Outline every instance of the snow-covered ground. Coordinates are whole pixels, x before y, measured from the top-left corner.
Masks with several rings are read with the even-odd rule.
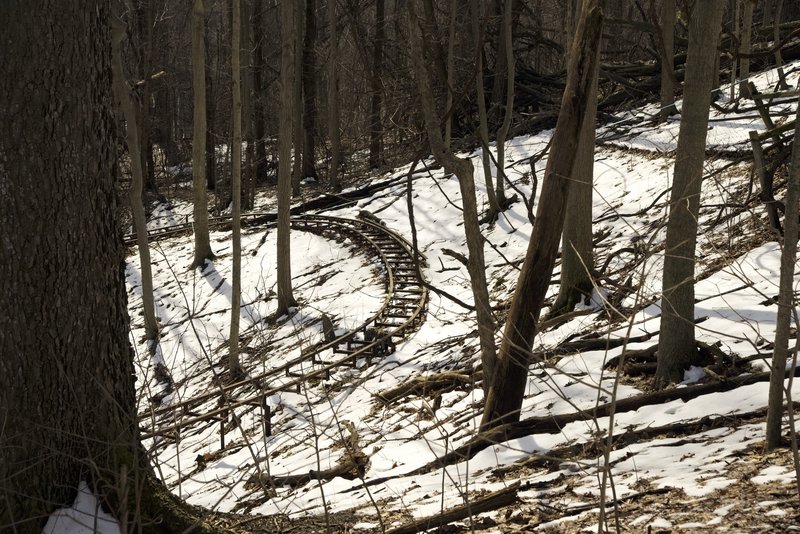
[[[172,491],[189,502],[215,510],[291,516],[355,511],[354,530],[387,528],[476,500],[483,493],[522,483],[517,512],[488,512],[472,524],[476,530],[575,530],[596,515],[604,457],[597,447],[609,430],[609,417],[567,423],[556,432],[536,432],[483,449],[470,459],[441,468],[429,463],[469,441],[478,429],[483,394],[479,384],[381,403],[375,395],[418,377],[445,371],[467,373],[480,362],[475,317],[451,301],[432,293],[423,325],[386,358],[270,398],[272,436],[264,435],[262,411],[242,408],[240,425],[227,428],[222,449],[219,423],[207,422],[175,440],[147,439],[158,472]],[[590,312],[540,334],[536,348],[550,357],[530,369],[522,419],[589,410],[609,400],[617,375],[603,364],[622,352],[658,343],[663,232],[679,121],[658,125],[645,119],[656,110],[651,105],[620,116],[617,122],[598,129],[593,209],[597,267],[610,258]],[[763,209],[756,201],[738,211],[750,190],[750,166],[730,158],[749,149],[748,131],[765,129],[756,114],[714,111],[709,132],[709,150],[723,154],[706,162],[697,257],[697,295],[698,339],[742,357],[768,352],[774,333],[780,248],[770,237]],[[642,439],[621,440],[610,454],[613,494],[618,500],[661,488],[678,488],[683,499],[702,499],[738,484],[737,468],[763,441],[764,425],[757,420],[738,425],[718,422],[766,407],[768,383],[761,382],[684,401],[675,400],[615,414],[613,435],[643,435]],[[351,244],[297,231],[292,233],[292,273],[299,308],[292,317],[275,318],[275,231],[265,227],[247,229],[243,236],[242,359],[247,373],[256,374],[281,365],[321,338],[320,314],[332,316],[341,330],[360,324],[380,306],[385,287],[372,259]],[[191,270],[192,236],[175,237],[152,244],[154,282],[162,335],[158,353],[150,358],[143,337],[138,257],[133,249],[126,272],[140,387],[140,411],[144,416],[154,402],[163,406],[213,390],[226,350],[230,312],[230,233],[214,231],[211,244],[218,258],[201,271]],[[413,183],[414,213],[420,249],[427,259],[424,275],[430,283],[467,302],[473,302],[466,268],[443,249],[467,254],[456,177],[417,169]],[[501,310],[511,297],[532,229],[525,204],[518,201],[491,226],[484,225],[487,274],[493,304]],[[390,228],[411,239],[404,182],[328,215],[354,218],[360,209],[375,213]],[[545,149],[551,130],[513,139],[506,148],[509,178],[526,198],[532,198],[529,157]],[[726,527],[730,509],[720,507],[707,517],[677,521],[656,510],[620,515],[622,529]],[[364,452],[369,461],[360,476],[277,485],[262,482],[329,469],[355,450]],[[588,336],[647,339],[606,350],[586,350],[559,355],[547,351]],[[749,485],[786,484],[795,476],[784,460],[748,471]],[[784,501],[747,502],[762,523],[786,525],[796,516]],[[717,424],[675,436],[642,431],[675,423],[691,424],[709,415]],[[646,390],[647,382],[621,375],[616,397],[627,398]],[[175,389],[165,396],[155,371],[157,362],[167,367]],[[175,205],[168,211],[156,211],[159,221],[182,221],[188,206]],[[777,77],[769,72],[753,77],[760,90],[771,90]],[[683,386],[716,379],[695,367]],[[623,285],[631,288],[608,313],[608,302]],[[768,359],[754,361],[753,372],[768,369]],[[547,158],[535,163],[540,185]],[[486,205],[485,189],[478,184],[479,207]],[[796,65],[789,65],[790,83],[797,84]],[[392,173],[401,178],[409,169],[400,167]],[[470,155],[479,170],[479,151]],[[794,104],[783,104],[782,111],[794,111]],[[637,252],[616,254],[625,247]]]

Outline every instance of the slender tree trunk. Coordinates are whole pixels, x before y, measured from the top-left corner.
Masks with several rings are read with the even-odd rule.
[[[786,207],[781,266],[777,316],[773,358],[771,368],[766,434],[766,446],[767,452],[780,446],[783,414],[784,384],[786,373],[787,357],[789,353],[788,343],[795,303],[794,296],[795,267],[798,239],[798,207],[800,203],[800,106],[798,106],[797,119],[795,123],[795,132],[790,171],[785,202]]]
[[[305,0],[300,0],[294,8],[295,19],[293,33],[295,40],[293,47],[294,71],[293,85],[294,89],[293,106],[293,154],[294,158],[293,165],[291,187],[292,196],[296,197],[300,195],[300,183],[303,178],[303,160],[307,155],[303,153],[304,142],[303,119],[303,59],[302,55],[303,45]]]
[[[561,237],[570,185],[574,158],[586,113],[595,71],[603,17],[603,0],[585,0],[569,57],[568,76],[543,182],[534,227],[507,319],[494,377],[487,392],[481,429],[489,429],[501,424],[518,420],[526,387],[532,347],[537,331],[536,325],[549,284]]]
[[[122,57],[122,44],[125,38],[125,27],[119,18],[115,17],[112,37],[113,87],[116,100],[123,113],[126,123],[127,140],[132,179],[130,193],[130,199],[141,267],[142,295],[145,335],[148,340],[154,340],[158,338],[159,329],[155,314],[151,262],[142,193],[144,178],[141,164],[138,126],[136,120],[136,111],[124,73]]]
[[[572,182],[568,196],[568,209],[571,215],[565,219],[562,241],[562,257],[559,292],[550,314],[554,315],[570,311],[593,291],[593,283],[592,272],[594,268],[592,238],[593,169],[594,165],[598,75],[600,70],[598,58],[590,91],[571,176]]]
[[[242,189],[242,210],[252,210],[254,206],[255,188],[253,163],[254,147],[252,129],[253,102],[252,93],[252,47],[250,18],[252,14],[252,0],[245,0],[241,5],[240,25],[241,23],[241,57],[240,61],[241,73],[240,93],[242,101],[241,106],[241,126],[244,143],[244,164],[241,175]]]
[[[505,12],[504,8],[505,4],[514,0],[498,0],[493,4],[496,10],[496,14],[495,18],[500,21],[496,37],[497,41],[494,48],[495,54],[493,83],[490,98],[489,112],[492,123],[496,125],[499,120],[499,113],[503,100],[507,93],[506,89],[507,75],[508,70],[506,62],[508,55],[506,49],[507,40],[505,34],[507,27],[505,23]]]
[[[674,34],[676,19],[676,0],[662,0],[661,9],[661,41],[663,50],[661,52],[661,70],[660,103],[661,107],[660,112],[662,118],[678,113],[675,106],[674,67]]]
[[[296,305],[292,290],[290,248],[290,210],[292,177],[291,168],[291,158],[293,134],[293,128],[299,129],[300,124],[293,121],[294,111],[296,66],[295,55],[298,51],[296,47],[297,39],[297,18],[294,11],[296,7],[293,2],[280,2],[280,14],[282,31],[281,40],[281,54],[280,93],[281,103],[279,117],[278,205],[277,242],[277,284],[278,306],[276,317],[288,313],[289,308]]]
[[[329,170],[329,186],[334,191],[341,191],[341,186],[339,175],[339,169],[341,154],[340,113],[339,109],[338,70],[338,38],[336,24],[337,19],[336,12],[336,0],[328,0],[327,8],[329,37],[328,80],[327,94],[328,98],[328,135],[331,145],[331,158]]]
[[[232,379],[238,378],[243,374],[239,357],[239,334],[241,299],[241,205],[242,117],[241,80],[240,58],[241,42],[241,9],[240,0],[232,0],[232,101],[233,121],[232,144],[232,173],[231,177],[232,199],[232,264],[231,317],[230,329],[228,369]]]
[[[256,181],[265,182],[267,178],[267,155],[265,138],[265,119],[263,94],[264,46],[263,0],[253,0],[252,31],[254,43],[253,52],[253,85],[252,89],[253,95],[253,131],[255,138],[255,149]]]
[[[715,64],[719,55],[717,48],[720,28],[726,0],[705,0],[696,4],[690,20],[686,78],[679,135],[670,201],[670,211],[667,229],[662,298],[662,312],[658,354],[658,362],[655,380],[658,387],[683,380],[683,374],[696,353],[694,330],[694,259],[709,110],[709,93],[718,74]]]
[[[216,114],[215,85],[214,77],[210,69],[204,66],[205,78],[205,114],[206,118],[205,135],[205,158],[206,188],[210,191],[215,191],[217,186],[217,172],[216,141],[213,130],[215,126]],[[204,34],[204,40],[205,64],[210,66],[212,57],[210,45],[210,40]]]
[[[751,43],[753,19],[753,13],[757,0],[744,0],[742,19],[742,28],[740,48],[740,53],[748,55],[751,51]],[[740,58],[739,76],[740,78],[739,91],[739,95],[749,95],[749,90],[748,81],[750,74],[750,60],[747,56]]]
[[[192,160],[194,203],[193,216],[195,247],[192,267],[200,267],[204,265],[206,260],[213,259],[214,255],[211,249],[208,226],[208,214],[206,188],[206,145],[207,135],[206,112],[206,93],[204,21],[205,13],[203,0],[194,0],[194,6],[192,16],[192,56],[193,72],[194,112],[193,153]]]
[[[374,169],[383,166],[383,144],[382,103],[383,49],[385,38],[385,0],[376,0],[376,14],[373,65],[371,76],[371,87],[372,97],[370,117],[370,141],[369,166]]]
[[[505,41],[502,48],[505,52],[506,80],[506,99],[504,120],[497,134],[496,144],[497,150],[497,176],[495,196],[500,209],[506,209],[507,201],[505,194],[505,183],[506,179],[505,166],[505,141],[510,130],[513,113],[515,82],[515,66],[513,54],[513,0],[506,0],[503,21],[503,30],[501,34]]]
[[[780,41],[780,27],[782,15],[783,0],[776,0],[773,19],[773,42],[777,45]],[[775,49],[774,54],[775,62],[779,76],[779,89],[788,89],[785,74],[783,68],[783,61],[781,51],[779,47]]]
[[[476,66],[476,94],[479,118],[479,136],[482,148],[481,152],[484,177],[489,208],[486,216],[486,220],[494,220],[501,211],[495,193],[491,167],[492,167],[489,144],[488,120],[484,87],[483,42],[480,27],[480,13],[477,0],[470,0],[470,7]]]
[[[459,4],[457,0],[451,0],[449,8],[450,14],[448,37],[447,57],[446,61],[447,65],[446,93],[445,114],[446,114],[444,143],[446,148],[450,149],[451,143],[453,115],[451,110],[453,103],[453,86],[455,73],[454,66],[455,26],[456,28],[457,10]]]
[[[478,219],[472,161],[454,155],[452,151],[445,146],[440,127],[441,120],[436,111],[428,70],[423,63],[424,53],[423,41],[413,1],[409,5],[409,36],[414,74],[419,93],[426,132],[434,157],[444,167],[446,172],[451,172],[458,178],[462,199],[465,231],[469,256],[467,265],[475,303],[484,377],[484,383],[489,383],[493,375],[495,364],[495,350],[494,333],[496,326],[487,289],[483,248],[483,240]]]
[[[317,172],[315,164],[315,142],[317,119],[316,94],[317,58],[316,50],[317,42],[316,0],[306,0],[305,23],[305,32],[303,45],[302,62],[303,104],[304,108],[303,115],[303,130],[304,134],[303,151],[303,169],[302,174],[303,178],[312,177],[317,179]]]

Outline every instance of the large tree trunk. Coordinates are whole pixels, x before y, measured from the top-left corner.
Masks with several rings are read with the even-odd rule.
[[[240,0],[232,0],[232,107],[233,115],[231,187],[232,193],[232,265],[231,314],[228,368],[232,378],[238,378],[243,374],[239,358],[239,336],[241,289],[241,193],[242,129],[241,125],[242,113],[240,57],[241,43],[241,9]]]
[[[144,207],[142,201],[142,193],[144,178],[140,155],[141,150],[139,143],[140,138],[136,111],[124,73],[122,57],[122,44],[125,38],[125,27],[120,18],[115,17],[112,44],[113,66],[113,86],[115,97],[126,121],[127,140],[132,179],[129,193],[141,267],[141,282],[145,335],[148,340],[157,340],[159,330],[155,314],[151,263]]]
[[[211,249],[208,225],[208,214],[206,188],[206,146],[207,134],[206,111],[206,93],[204,21],[205,13],[203,0],[195,0],[192,16],[192,51],[194,106],[194,123],[192,160],[194,201],[193,216],[195,249],[192,267],[204,266],[206,260],[215,258]]]
[[[306,0],[305,23],[305,29],[302,58],[303,105],[303,149],[302,178],[310,177],[317,178],[317,173],[315,165],[315,143],[317,116],[316,97],[317,56],[316,51],[317,32],[316,14],[316,0]]]
[[[773,358],[771,368],[766,434],[766,450],[772,450],[780,445],[783,414],[784,383],[786,376],[786,365],[789,352],[788,345],[794,309],[794,277],[798,238],[798,206],[800,202],[800,106],[798,106],[791,165],[785,202],[786,208],[778,303]]]
[[[97,494],[108,497],[104,505],[118,514],[125,497],[119,493],[117,476],[124,468],[133,476],[138,472],[133,360],[128,338],[129,323],[124,286],[123,250],[115,213],[114,169],[115,153],[111,87],[110,3],[96,0],[0,2],[0,36],[4,49],[0,63],[1,124],[0,139],[0,235],[4,261],[0,261],[0,383],[0,435],[2,495],[0,530],[15,532],[41,532],[43,521],[54,508],[72,503],[79,480],[86,479]]]
[[[670,201],[670,211],[667,229],[662,298],[662,313],[656,376],[656,385],[662,387],[669,383],[683,381],[683,372],[690,364],[696,351],[694,332],[694,258],[708,119],[710,106],[709,92],[718,74],[715,65],[719,55],[717,48],[720,27],[726,0],[705,0],[696,4],[691,16],[685,85],[678,144],[675,159]]]
[[[376,0],[376,16],[372,71],[370,80],[372,96],[370,118],[370,140],[369,163],[370,168],[379,168],[383,163],[383,151],[382,94],[383,48],[385,37],[385,0]]]
[[[296,65],[294,53],[299,52],[296,47],[297,20],[294,10],[298,8],[292,2],[280,2],[281,32],[281,54],[280,93],[281,103],[279,117],[278,195],[277,252],[277,284],[278,306],[276,317],[287,313],[289,308],[296,305],[292,292],[290,246],[290,209],[292,180],[291,165],[293,129],[299,129],[301,125],[293,122],[294,109]]]
[[[592,205],[593,199],[593,171],[594,163],[597,102],[597,91],[599,68],[598,60],[590,90],[584,119],[571,176],[572,182],[568,197],[568,209],[571,215],[565,219],[562,241],[562,257],[559,292],[550,314],[553,315],[570,311],[583,299],[591,294],[593,287]]]
[[[487,392],[481,428],[488,429],[500,424],[519,420],[521,407],[526,387],[532,347],[537,330],[536,325],[549,284],[563,227],[574,157],[585,117],[595,70],[603,16],[602,10],[603,0],[585,0],[569,57],[568,76],[546,169],[534,227],[507,319],[494,377]]]
[[[484,383],[489,383],[493,374],[495,365],[495,350],[494,333],[496,324],[492,311],[487,287],[483,249],[483,239],[479,224],[472,162],[468,159],[457,157],[444,143],[440,126],[441,120],[436,111],[428,70],[423,63],[424,53],[423,41],[419,24],[415,16],[415,6],[410,2],[409,32],[413,67],[420,98],[425,127],[431,149],[436,160],[449,172],[453,173],[458,179],[462,198],[464,225],[469,255],[467,265],[475,303],[484,377]]]
[[[330,188],[338,193],[341,189],[339,170],[341,151],[340,116],[338,86],[338,38],[336,24],[336,0],[328,0],[327,8],[329,37],[328,78],[327,96],[328,104],[328,135],[331,146],[331,156],[328,179]]]

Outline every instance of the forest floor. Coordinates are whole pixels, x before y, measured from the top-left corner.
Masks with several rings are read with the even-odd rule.
[[[578,311],[540,332],[522,411],[523,424],[514,436],[486,443],[444,466],[435,460],[469,443],[478,431],[482,399],[475,314],[432,292],[423,324],[384,358],[335,371],[329,378],[269,397],[272,435],[265,434],[263,411],[242,408],[235,425],[210,421],[168,439],[157,436],[145,441],[160,476],[175,495],[213,511],[212,520],[240,532],[392,532],[416,520],[454,514],[440,532],[597,532],[601,489],[605,496],[607,530],[626,532],[721,530],[733,532],[780,532],[800,529],[794,463],[788,447],[767,455],[762,453],[771,343],[774,333],[780,253],[754,181],[748,131],[765,131],[759,116],[745,100],[737,110],[722,96],[711,111],[697,250],[696,320],[702,364],[688,370],[684,382],[658,397],[650,385],[659,330],[661,275],[668,197],[679,125],[678,116],[658,125],[653,104],[624,113],[598,128],[593,207],[597,287]],[[275,317],[275,231],[254,225],[243,231],[242,359],[248,375],[280,366],[322,338],[321,314],[331,317],[339,333],[361,323],[381,305],[385,273],[357,243],[293,231],[292,266],[297,309],[289,316]],[[153,266],[162,337],[154,357],[143,342],[138,255],[132,249],[127,268],[129,299],[140,379],[142,427],[150,430],[147,411],[212,390],[223,379],[230,310],[230,231],[217,229],[210,235],[217,258],[202,270],[189,270],[193,247],[190,235],[153,242]],[[429,161],[413,175],[413,204],[419,248],[428,260],[422,274],[431,285],[471,304],[469,275],[450,251],[466,255],[458,182]],[[500,318],[505,314],[531,232],[527,203],[518,200],[492,225],[484,225],[486,264],[493,307]],[[387,186],[345,206],[325,210],[323,214],[351,218],[366,210],[410,240],[405,166],[373,179],[388,181]],[[541,183],[551,130],[514,138],[507,144],[507,173],[519,195],[527,201]],[[189,203],[175,201],[155,207],[152,225],[164,225],[191,212]],[[314,478],[355,456],[367,459],[361,468],[341,476]],[[780,125],[795,114],[795,100],[771,104],[772,119]],[[420,386],[386,403],[379,394],[415,380]],[[774,90],[776,73],[766,72],[753,77],[760,91]],[[619,402],[612,424],[604,406],[615,392]],[[257,198],[259,211],[275,208],[266,192]],[[798,64],[787,65],[790,83],[798,84]],[[776,175],[776,197],[783,198],[783,177]],[[614,433],[608,458],[604,455],[609,429]],[[478,185],[479,207],[485,208],[485,189]],[[615,363],[624,352],[627,362],[619,373]],[[800,397],[797,380],[790,387],[794,399]],[[557,265],[549,298],[557,291]],[[469,154],[479,169],[480,151]]]

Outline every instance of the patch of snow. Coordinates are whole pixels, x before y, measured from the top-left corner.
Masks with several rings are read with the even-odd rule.
[[[121,534],[119,524],[111,515],[104,511],[85,481],[80,481],[77,495],[71,507],[58,509],[51,514],[43,530],[43,534]]]

